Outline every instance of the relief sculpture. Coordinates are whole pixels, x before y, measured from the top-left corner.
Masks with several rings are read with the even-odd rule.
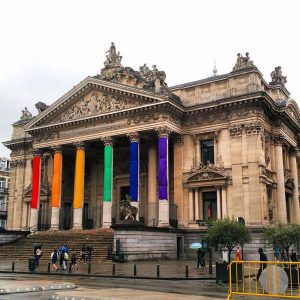
[[[59,117],[58,121],[63,121],[70,120],[102,113],[120,110],[129,108],[141,105],[140,101],[134,100],[123,99],[117,96],[113,95],[101,94],[94,91],[91,96],[87,96],[83,98],[78,102],[69,108],[66,113],[65,113]]]

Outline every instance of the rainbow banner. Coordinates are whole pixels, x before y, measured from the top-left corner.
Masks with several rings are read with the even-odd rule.
[[[111,145],[106,145],[104,148],[104,188],[103,201],[106,202],[110,202],[112,197],[112,151],[113,149]]]
[[[37,209],[39,200],[40,184],[41,163],[41,161],[40,156],[36,155],[33,159],[32,179],[32,191],[31,204],[31,208],[36,209]]]
[[[159,196],[159,200],[167,200],[168,198],[168,138],[166,137],[160,137],[159,140],[159,147],[158,160],[159,158],[158,167],[158,182]]]
[[[62,153],[60,152],[55,152],[54,155],[53,170],[52,189],[52,207],[58,207],[60,206],[61,188],[62,165]]]
[[[130,143],[130,195],[131,201],[138,201],[139,178],[139,142],[135,141]]]
[[[76,158],[75,173],[74,190],[74,194],[73,205],[74,209],[81,208],[82,208],[83,204],[84,194],[84,183],[85,163],[85,150],[79,148],[76,152]]]

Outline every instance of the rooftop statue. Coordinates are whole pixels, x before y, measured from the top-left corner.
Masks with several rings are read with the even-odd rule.
[[[250,57],[248,51],[247,53],[246,51],[245,56],[242,56],[239,52],[237,55],[237,60],[235,65],[233,69],[233,71],[248,67],[254,67],[256,66],[252,63],[254,62],[250,60]]]
[[[121,64],[122,56],[120,56],[120,52],[116,52],[116,48],[114,43],[112,41],[110,48],[106,53],[108,53],[106,56],[106,60],[104,63],[105,67],[121,67]]]
[[[281,66],[277,66],[279,67],[275,67],[275,69],[270,73],[272,81],[271,80],[270,84],[277,84],[279,83],[283,85],[284,86],[287,81],[286,76],[283,76],[282,73]]]
[[[32,118],[32,115],[28,110],[26,106],[24,110],[22,110],[22,114],[20,118],[20,120],[27,120]]]

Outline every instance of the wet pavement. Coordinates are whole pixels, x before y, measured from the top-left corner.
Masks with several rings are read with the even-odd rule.
[[[157,267],[159,264],[159,278],[185,278],[187,277],[193,279],[202,278],[211,279],[215,279],[214,271],[215,269],[213,265],[213,274],[209,274],[208,265],[206,269],[196,269],[196,262],[192,260],[158,260],[156,261],[144,261],[120,263],[104,262],[91,262],[90,267],[90,273],[96,275],[109,276],[113,276],[113,268],[115,268],[115,276],[134,277],[134,265],[136,265],[136,277],[142,277],[157,278]],[[88,274],[89,264],[80,263],[78,268],[72,268],[72,274]],[[28,271],[28,261],[15,261],[14,270],[18,272]],[[0,271],[12,271],[12,261],[0,261]],[[35,272],[47,273],[48,269],[48,261],[41,261],[39,266]],[[69,273],[69,268],[65,271],[59,271],[59,273]],[[51,273],[55,273],[55,271],[51,271]],[[187,271],[186,265],[188,269]]]

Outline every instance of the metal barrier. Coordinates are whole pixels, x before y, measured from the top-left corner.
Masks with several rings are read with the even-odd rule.
[[[229,277],[229,288],[227,300],[234,299],[234,296],[258,296],[269,297],[272,299],[277,298],[300,299],[300,262],[280,261],[233,261],[228,265]]]

